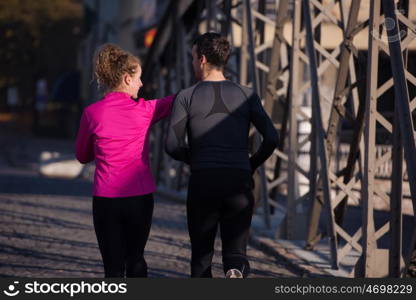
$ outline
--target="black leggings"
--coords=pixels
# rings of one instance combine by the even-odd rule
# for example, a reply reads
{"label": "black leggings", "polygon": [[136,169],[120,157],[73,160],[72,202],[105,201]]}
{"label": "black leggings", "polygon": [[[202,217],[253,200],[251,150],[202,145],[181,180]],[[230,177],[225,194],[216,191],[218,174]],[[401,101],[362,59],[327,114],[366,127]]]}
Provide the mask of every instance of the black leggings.
{"label": "black leggings", "polygon": [[191,268],[191,277],[212,277],[211,268],[212,259],[214,252],[214,245],[218,224],[221,232],[223,265],[224,272],[232,268],[239,269],[246,278],[249,272],[249,263],[246,256],[246,251],[254,204],[254,200],[251,189],[252,187],[251,172],[240,169],[209,169],[192,172],[189,185],[187,204],[187,210],[188,228],[190,236],[192,249]]}
{"label": "black leggings", "polygon": [[152,193],[147,195],[119,198],[93,197],[93,221],[98,243],[104,264],[105,277],[147,277],[147,265],[143,255],[145,246],[149,235],[152,219],[154,202]]}

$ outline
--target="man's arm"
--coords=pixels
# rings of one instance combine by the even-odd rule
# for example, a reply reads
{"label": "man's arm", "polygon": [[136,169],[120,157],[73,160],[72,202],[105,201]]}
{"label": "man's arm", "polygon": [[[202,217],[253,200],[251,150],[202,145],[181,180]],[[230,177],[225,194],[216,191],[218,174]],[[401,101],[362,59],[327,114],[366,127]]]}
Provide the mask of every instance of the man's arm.
{"label": "man's arm", "polygon": [[190,153],[188,145],[186,145],[185,140],[186,129],[188,120],[188,112],[186,106],[185,99],[181,93],[179,93],[174,101],[173,105],[172,112],[169,124],[168,129],[165,148],[166,152],[173,158],[184,162],[188,164],[190,163]]}
{"label": "man's arm", "polygon": [[263,138],[262,142],[257,152],[253,154],[250,158],[250,163],[252,171],[253,172],[262,164],[267,160],[277,146],[278,144],[278,134],[271,120],[265,111],[257,94],[253,93],[248,100],[250,105],[250,115],[251,121],[262,136]]}

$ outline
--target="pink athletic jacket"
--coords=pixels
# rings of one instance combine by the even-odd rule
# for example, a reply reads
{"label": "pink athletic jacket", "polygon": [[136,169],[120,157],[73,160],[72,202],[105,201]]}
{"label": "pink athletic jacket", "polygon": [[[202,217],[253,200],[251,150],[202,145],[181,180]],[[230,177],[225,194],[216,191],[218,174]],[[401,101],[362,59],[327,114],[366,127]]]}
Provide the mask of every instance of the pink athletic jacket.
{"label": "pink athletic jacket", "polygon": [[76,141],[76,158],[82,163],[87,163],[95,160],[96,167],[94,179],[93,195],[104,197],[126,197],[153,193],[156,188],[149,162],[149,132],[151,125],[170,114],[174,96],[170,96],[157,100],[145,100],[141,98],[136,102],[128,94],[120,92],[110,92],[101,100],[86,107],[83,112]]}

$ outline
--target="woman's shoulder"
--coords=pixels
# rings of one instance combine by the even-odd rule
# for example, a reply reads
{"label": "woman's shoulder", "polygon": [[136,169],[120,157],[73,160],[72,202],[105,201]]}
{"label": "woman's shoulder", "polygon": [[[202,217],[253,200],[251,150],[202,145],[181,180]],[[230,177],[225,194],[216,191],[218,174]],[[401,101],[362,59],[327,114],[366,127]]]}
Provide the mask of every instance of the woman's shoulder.
{"label": "woman's shoulder", "polygon": [[84,112],[88,114],[93,114],[96,110],[100,108],[101,105],[102,107],[102,103],[99,101],[92,103],[88,105],[84,108]]}

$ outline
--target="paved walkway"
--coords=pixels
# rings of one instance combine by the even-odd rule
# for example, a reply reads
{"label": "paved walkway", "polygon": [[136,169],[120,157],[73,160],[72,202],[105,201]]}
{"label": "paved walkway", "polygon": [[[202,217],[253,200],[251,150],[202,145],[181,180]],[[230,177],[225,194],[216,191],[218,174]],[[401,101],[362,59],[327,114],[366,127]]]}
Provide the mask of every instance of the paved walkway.
{"label": "paved walkway", "polygon": [[[30,136],[5,135],[3,132],[0,136],[0,144],[7,146],[0,149],[0,276],[57,277],[99,277],[103,275],[100,255],[97,246],[92,224],[90,191],[91,184],[88,180],[47,178],[38,174],[39,166],[38,159],[43,151],[62,153],[72,157],[73,141],[34,138]],[[324,277],[328,276],[349,277],[358,258],[357,253],[352,252],[343,262],[339,270],[331,270],[330,265],[328,240],[322,240],[313,251],[304,250],[304,241],[276,240],[274,230],[265,230],[260,216],[254,216],[250,245],[248,250],[253,270],[252,277]],[[186,229],[185,203],[176,201],[171,202],[160,196],[156,200],[152,230],[146,251],[151,277],[187,277],[189,273],[190,244]],[[220,242],[217,240],[213,271],[215,277],[222,277],[220,250]],[[353,224],[359,224],[360,215],[358,208],[352,208],[349,217],[358,218]],[[382,221],[386,219],[386,214],[380,211],[377,220]],[[410,273],[415,276],[416,266],[412,265]],[[92,169],[88,168],[84,174],[87,178]],[[410,217],[405,217],[404,223],[411,222]],[[272,228],[277,228],[276,224],[272,224]],[[355,228],[349,228],[353,233]]]}
{"label": "paved walkway", "polygon": [[[22,276],[27,277],[103,277],[103,269],[92,223],[90,190],[92,185],[89,181],[80,179],[54,179],[42,177],[30,163],[30,156],[36,156],[36,153],[24,151],[20,158],[21,165],[12,165],[6,155],[0,155],[0,277]],[[156,198],[156,202],[152,228],[145,254],[149,267],[149,277],[189,277],[190,246],[186,228],[185,204]],[[252,267],[251,277],[293,277],[298,275],[289,264],[250,246],[248,252]],[[217,239],[213,272],[215,277],[223,277],[220,253],[220,241]],[[54,143],[49,140],[50,145],[59,145],[65,148],[65,142]],[[34,141],[46,148],[49,142]],[[19,155],[19,147],[12,147],[16,151],[15,155]],[[22,148],[31,146],[25,143]]]}

